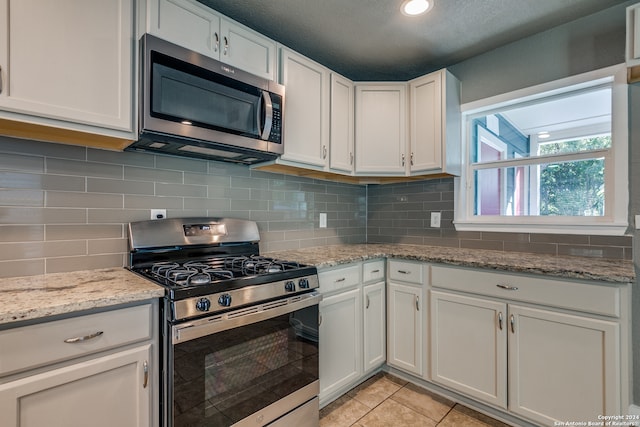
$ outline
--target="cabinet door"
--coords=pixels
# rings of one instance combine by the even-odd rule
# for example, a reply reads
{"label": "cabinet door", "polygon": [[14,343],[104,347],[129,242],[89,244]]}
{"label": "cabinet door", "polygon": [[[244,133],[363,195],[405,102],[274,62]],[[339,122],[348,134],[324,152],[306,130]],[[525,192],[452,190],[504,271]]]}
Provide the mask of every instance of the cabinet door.
{"label": "cabinet door", "polygon": [[612,322],[518,306],[509,305],[509,410],[543,425],[553,425],[557,421],[575,420],[586,421],[598,421],[598,415],[613,415],[623,413],[620,403],[620,382],[619,325]]}
{"label": "cabinet door", "polygon": [[329,86],[330,78],[328,70],[306,58],[286,49],[281,49],[282,68],[280,83],[286,87],[285,104],[284,131],[284,150],[283,159],[323,167],[325,166],[328,152],[329,132]]}
{"label": "cabinet door", "polygon": [[330,169],[343,172],[350,173],[354,170],[354,88],[353,82],[332,72],[331,78],[330,139]]}
{"label": "cabinet door", "polygon": [[390,282],[388,288],[388,319],[387,323],[388,345],[388,364],[398,368],[422,376],[422,350],[423,346],[421,313],[424,308],[421,288]]}
{"label": "cabinet door", "polygon": [[439,384],[502,408],[506,408],[507,364],[507,315],[506,304],[479,298],[471,297],[436,291],[432,291],[430,304],[431,328],[431,367],[432,381]]}
{"label": "cabinet door", "polygon": [[148,32],[166,40],[205,55],[219,59],[221,43],[220,24],[220,16],[212,10],[194,0],[148,0],[149,13]]}
{"label": "cabinet door", "polygon": [[389,84],[387,85],[357,85],[355,97],[356,109],[355,116],[356,173],[364,174],[377,173],[395,175],[404,175],[406,168],[406,84]]}
{"label": "cabinet door", "polygon": [[10,427],[104,427],[123,426],[150,427],[150,386],[153,372],[146,371],[149,367],[151,345],[145,345],[28,377],[0,385],[0,412],[3,426]]}
{"label": "cabinet door", "polygon": [[385,327],[386,323],[385,310],[385,282],[378,282],[363,287],[363,335],[364,371],[367,372],[374,370],[384,364],[386,360],[386,338]]}
{"label": "cabinet door", "polygon": [[420,78],[410,82],[410,144],[411,148],[410,159],[410,168],[412,172],[442,169],[442,146],[443,142],[442,125],[442,82],[443,72],[439,71]]}
{"label": "cabinet door", "polygon": [[0,29],[3,39],[0,45],[0,75],[2,87],[0,94],[0,110],[23,114],[26,120],[30,116],[55,120],[56,125],[69,128],[69,122],[129,132],[133,132],[132,97],[133,67],[133,9],[132,0],[81,0],[0,0]]}
{"label": "cabinet door", "polygon": [[319,349],[320,363],[320,396],[321,400],[330,394],[355,381],[359,378],[362,372],[362,350],[361,321],[362,317],[361,308],[361,292],[359,288],[323,298],[319,306],[321,318],[319,334],[321,344]]}
{"label": "cabinet door", "polygon": [[275,42],[245,28],[228,20],[223,18],[220,25],[221,42],[220,51],[220,60],[241,69],[269,80],[275,80],[276,46]]}

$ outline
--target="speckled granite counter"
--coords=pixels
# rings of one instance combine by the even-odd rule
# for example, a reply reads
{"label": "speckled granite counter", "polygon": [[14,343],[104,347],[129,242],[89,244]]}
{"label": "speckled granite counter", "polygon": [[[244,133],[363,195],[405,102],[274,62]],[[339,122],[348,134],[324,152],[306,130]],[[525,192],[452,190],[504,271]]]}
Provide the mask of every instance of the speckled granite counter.
{"label": "speckled granite counter", "polygon": [[122,268],[105,269],[0,279],[0,324],[29,320],[79,311],[163,297],[164,289],[143,278]]}
{"label": "speckled granite counter", "polygon": [[559,257],[526,253],[463,249],[442,247],[392,244],[363,244],[359,245],[342,245],[308,248],[296,250],[273,252],[266,255],[292,260],[322,268],[381,257],[398,258],[468,267],[474,267],[509,272],[537,274],[557,277],[590,280],[614,283],[626,283],[635,281],[635,274],[633,263],[629,261],[576,257]]}

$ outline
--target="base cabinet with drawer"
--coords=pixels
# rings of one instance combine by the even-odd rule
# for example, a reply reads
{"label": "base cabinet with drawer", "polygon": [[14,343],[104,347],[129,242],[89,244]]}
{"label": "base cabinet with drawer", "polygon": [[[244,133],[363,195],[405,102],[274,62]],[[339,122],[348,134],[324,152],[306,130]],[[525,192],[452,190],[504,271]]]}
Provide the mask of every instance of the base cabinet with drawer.
{"label": "base cabinet with drawer", "polygon": [[623,414],[626,403],[621,400],[624,359],[621,343],[628,331],[624,331],[622,319],[628,316],[620,295],[627,288],[621,287],[485,272],[459,268],[432,266],[431,319],[431,380],[436,383],[542,425],[569,420],[598,421],[598,416]]}
{"label": "base cabinet with drawer", "polygon": [[387,286],[388,312],[387,322],[388,348],[387,363],[391,366],[419,376],[423,376],[423,361],[424,347],[423,331],[426,326],[426,316],[424,298],[425,265],[421,263],[410,262],[394,260],[390,260]]}
{"label": "base cabinet with drawer", "polygon": [[153,342],[154,330],[151,320],[157,311],[155,303],[130,307],[0,331],[0,346],[3,350],[0,356],[0,425],[10,427],[84,427],[88,426],[101,427],[124,426],[147,427],[157,425],[158,399],[156,372],[156,350]]}
{"label": "base cabinet with drawer", "polygon": [[386,358],[385,303],[384,282],[385,265],[383,260],[374,260],[361,263],[348,264],[337,268],[319,271],[320,292],[324,295],[319,307],[321,321],[319,330],[320,340],[320,407],[324,406],[350,389],[384,364]]}

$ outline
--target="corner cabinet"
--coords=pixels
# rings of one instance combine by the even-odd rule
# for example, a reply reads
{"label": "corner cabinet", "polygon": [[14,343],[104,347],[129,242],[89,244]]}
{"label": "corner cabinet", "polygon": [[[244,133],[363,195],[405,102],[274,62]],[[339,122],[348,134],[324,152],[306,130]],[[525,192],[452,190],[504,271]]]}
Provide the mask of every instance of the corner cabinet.
{"label": "corner cabinet", "polygon": [[355,88],[355,140],[356,154],[355,171],[356,175],[386,175],[401,176],[405,175],[407,158],[406,152],[407,140],[407,85],[403,83],[356,83]]}
{"label": "corner cabinet", "polygon": [[[0,45],[0,119],[117,137],[132,139],[134,130],[133,106],[134,15],[133,0],[86,0],[81,2],[69,0],[0,0],[0,25],[3,41]],[[11,125],[18,132],[16,136],[36,137],[48,134],[41,131],[25,129]],[[4,125],[5,131],[10,125]]]}
{"label": "corner cabinet", "polygon": [[157,316],[157,303],[125,308],[0,331],[0,345],[3,349],[0,359],[0,410],[3,426],[12,427],[83,427],[89,425],[99,427],[126,426],[147,427],[158,425],[157,353],[154,342],[155,335],[152,320]]}
{"label": "corner cabinet", "polygon": [[460,82],[448,71],[444,69],[409,81],[410,117],[410,142],[409,167],[411,175],[419,175],[427,173],[445,173],[459,176],[461,172],[461,123],[460,100]]}
{"label": "corner cabinet", "polygon": [[140,25],[148,32],[169,41],[269,80],[275,80],[276,74],[276,43],[254,31],[220,14],[206,6],[194,0],[147,0],[147,9],[143,16],[147,16],[146,25]]}
{"label": "corner cabinet", "polygon": [[[628,344],[629,285],[602,284],[488,272],[454,267],[432,266],[431,319],[431,365],[432,381],[536,423],[548,425],[569,420],[598,422],[598,416],[623,414],[628,406],[629,374]],[[580,393],[566,393],[568,385],[579,388]]]}

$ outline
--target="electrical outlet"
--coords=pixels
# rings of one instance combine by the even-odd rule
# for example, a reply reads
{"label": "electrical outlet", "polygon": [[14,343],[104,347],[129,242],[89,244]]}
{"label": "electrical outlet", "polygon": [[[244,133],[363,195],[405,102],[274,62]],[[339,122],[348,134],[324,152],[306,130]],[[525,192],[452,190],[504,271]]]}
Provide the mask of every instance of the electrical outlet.
{"label": "electrical outlet", "polygon": [[431,213],[430,222],[430,226],[433,228],[440,228],[441,222],[441,213],[439,212],[433,212]]}
{"label": "electrical outlet", "polygon": [[160,219],[164,219],[167,217],[166,210],[167,209],[151,209],[151,211],[150,218],[153,220]]}
{"label": "electrical outlet", "polygon": [[320,213],[319,216],[319,228],[327,228],[327,213]]}

